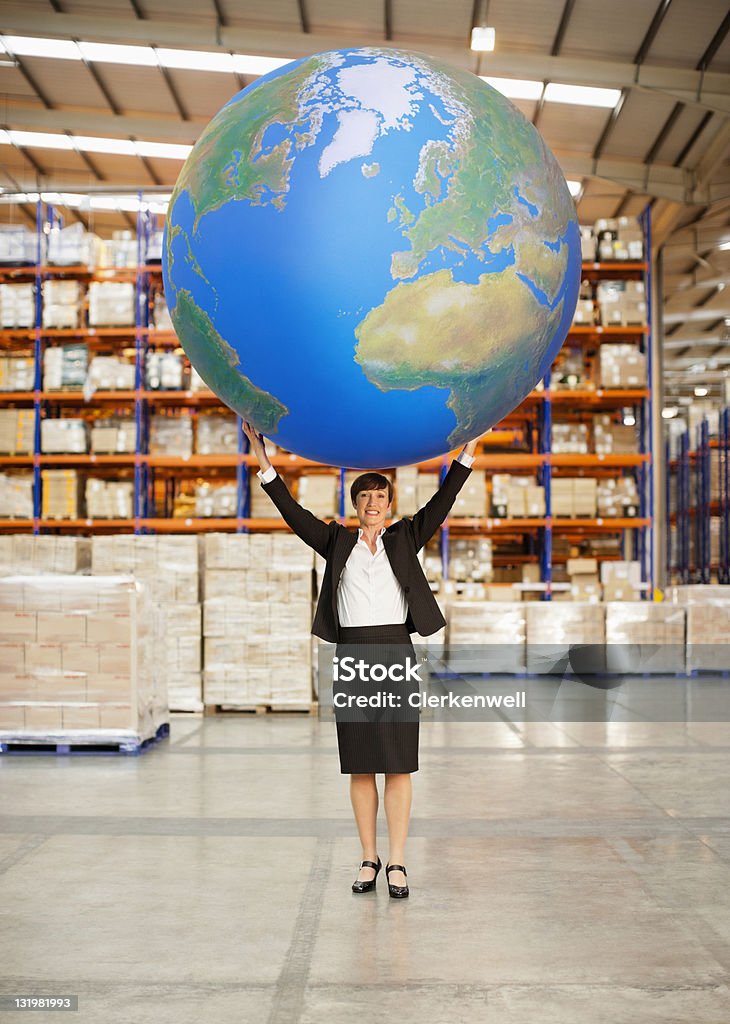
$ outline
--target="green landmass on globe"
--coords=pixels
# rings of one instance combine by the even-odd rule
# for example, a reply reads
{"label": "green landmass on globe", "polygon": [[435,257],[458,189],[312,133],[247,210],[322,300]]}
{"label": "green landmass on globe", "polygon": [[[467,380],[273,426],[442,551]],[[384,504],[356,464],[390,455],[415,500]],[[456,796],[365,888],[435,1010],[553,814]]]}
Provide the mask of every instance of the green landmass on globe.
{"label": "green landmass on globe", "polygon": [[[168,210],[163,270],[172,319],[184,348],[205,381],[229,406],[287,449],[333,464],[367,467],[404,464],[437,455],[482,433],[516,406],[547,371],[569,328],[581,276],[576,211],[560,169],[537,131],[506,98],[475,76],[425,56],[392,49],[364,48],[318,54],[265,76],[222,108],[203,132],[181,172]],[[357,435],[358,416],[368,423],[366,439]]]}

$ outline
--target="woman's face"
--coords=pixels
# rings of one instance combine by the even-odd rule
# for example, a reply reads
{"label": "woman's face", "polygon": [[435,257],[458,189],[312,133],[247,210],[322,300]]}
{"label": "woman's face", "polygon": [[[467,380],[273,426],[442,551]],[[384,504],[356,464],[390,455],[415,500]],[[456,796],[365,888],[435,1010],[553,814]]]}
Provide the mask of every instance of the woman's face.
{"label": "woman's face", "polygon": [[390,503],[387,488],[358,491],[355,501],[355,508],[361,527],[381,528],[390,514]]}

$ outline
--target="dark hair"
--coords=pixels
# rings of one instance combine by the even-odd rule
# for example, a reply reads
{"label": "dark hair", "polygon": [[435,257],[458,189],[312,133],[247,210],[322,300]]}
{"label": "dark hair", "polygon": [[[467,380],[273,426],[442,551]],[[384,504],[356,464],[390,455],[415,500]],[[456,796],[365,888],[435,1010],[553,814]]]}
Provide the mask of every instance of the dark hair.
{"label": "dark hair", "polygon": [[392,480],[382,474],[375,472],[368,472],[358,476],[353,482],[350,489],[351,497],[353,504],[356,505],[356,499],[359,492],[372,489],[387,489],[389,504],[392,500],[394,491]]}

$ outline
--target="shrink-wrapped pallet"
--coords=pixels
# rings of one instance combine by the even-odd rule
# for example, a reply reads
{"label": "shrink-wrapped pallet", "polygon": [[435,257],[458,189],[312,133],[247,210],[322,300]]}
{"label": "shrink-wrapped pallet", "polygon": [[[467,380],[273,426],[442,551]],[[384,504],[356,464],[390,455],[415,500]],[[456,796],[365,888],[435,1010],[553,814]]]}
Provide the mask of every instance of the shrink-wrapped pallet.
{"label": "shrink-wrapped pallet", "polygon": [[[151,594],[152,610],[158,648],[164,655],[159,659],[164,666],[167,676],[170,710],[187,711],[202,711],[201,675],[199,666],[201,655],[201,612],[199,584],[198,537],[189,535],[146,535],[125,534],[108,536],[99,535],[92,538],[92,574],[128,572],[145,582]],[[187,652],[184,672],[179,672],[183,650]]]}
{"label": "shrink-wrapped pallet", "polygon": [[525,671],[526,639],[526,604],[508,602],[451,600],[447,607],[448,664],[451,671],[470,672],[491,672],[516,673]]}
{"label": "shrink-wrapped pallet", "polygon": [[730,587],[726,585],[689,585],[672,587],[670,595],[674,604],[686,608],[686,668],[688,672],[699,671],[730,671]]}
{"label": "shrink-wrapped pallet", "polygon": [[53,742],[118,742],[136,744],[155,735],[157,729],[169,719],[164,666],[157,654],[150,595],[143,583],[127,575],[94,577],[75,575],[19,575],[0,578],[0,741]]}
{"label": "shrink-wrapped pallet", "polygon": [[527,628],[527,666],[529,672],[539,674],[560,674],[578,671],[584,668],[600,671],[604,668],[605,619],[604,606],[590,602],[561,601],[557,602],[537,601],[526,604]]}
{"label": "shrink-wrapped pallet", "polygon": [[202,541],[203,565],[204,700],[206,704],[220,704],[232,707],[249,707],[265,704],[275,707],[308,709],[312,695],[312,645],[311,641],[313,562],[313,552],[296,536],[285,534],[212,534]]}
{"label": "shrink-wrapped pallet", "polygon": [[608,667],[614,671],[628,673],[683,673],[685,668],[685,608],[665,602],[637,601],[606,602],[606,646]]}

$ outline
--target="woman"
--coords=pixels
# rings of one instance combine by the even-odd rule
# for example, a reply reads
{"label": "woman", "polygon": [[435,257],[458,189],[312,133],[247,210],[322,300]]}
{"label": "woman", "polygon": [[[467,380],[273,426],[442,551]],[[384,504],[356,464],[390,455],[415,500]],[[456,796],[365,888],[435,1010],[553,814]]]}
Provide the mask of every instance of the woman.
{"label": "woman", "polygon": [[[436,493],[415,515],[384,526],[391,513],[393,486],[386,476],[373,472],[361,474],[351,485],[351,499],[360,524],[356,532],[335,521],[324,522],[297,503],[267,457],[262,435],[245,420],[243,426],[259,465],[262,485],[291,529],[327,561],[312,628],[313,634],[336,644],[335,657],[351,656],[367,665],[403,666],[407,659],[416,660],[410,636],[413,631],[428,637],[446,624],[418,559],[418,553],[443,522],[470,473],[477,440],[470,441],[454,461]],[[419,711],[411,707],[407,695],[415,691],[409,683],[387,685],[401,698],[401,709],[395,714],[336,713],[341,774],[350,774],[350,796],[364,855],[352,891],[361,893],[373,890],[382,865],[376,850],[376,825],[378,798],[375,773],[385,773],[384,802],[389,834],[389,860],[385,867],[390,897],[403,898],[409,896],[404,854],[412,797],[411,774],[418,770]],[[358,692],[367,692],[369,684],[360,681]]]}

